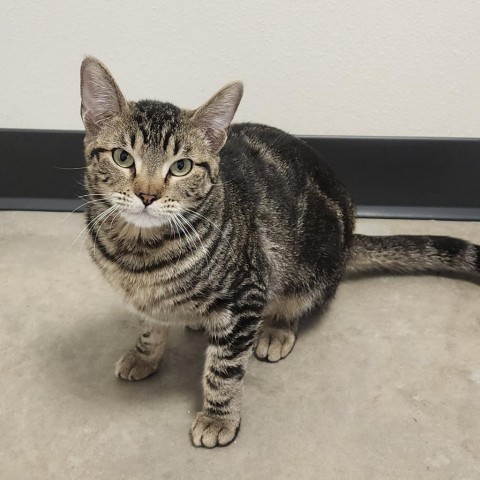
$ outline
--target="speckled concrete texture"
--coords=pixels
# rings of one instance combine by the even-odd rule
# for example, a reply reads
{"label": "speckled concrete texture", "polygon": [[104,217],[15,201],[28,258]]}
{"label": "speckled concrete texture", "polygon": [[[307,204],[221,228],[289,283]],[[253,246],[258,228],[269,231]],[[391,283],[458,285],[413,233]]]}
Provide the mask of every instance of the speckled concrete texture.
{"label": "speckled concrete texture", "polygon": [[[480,479],[480,286],[461,281],[434,277],[378,277],[344,281],[334,301],[322,318],[312,318],[303,328],[291,356],[277,364],[263,364],[252,358],[246,377],[242,429],[233,445],[212,451],[192,448],[187,432],[201,401],[200,381],[206,341],[200,333],[179,329],[171,335],[170,345],[159,373],[140,383],[122,382],[113,376],[114,361],[136,340],[136,320],[90,262],[80,239],[71,246],[83,227],[83,215],[56,213],[0,212],[0,479],[9,479],[264,479],[471,479]],[[454,235],[480,243],[480,223],[414,221],[361,220],[358,231],[373,234],[416,233]]]}

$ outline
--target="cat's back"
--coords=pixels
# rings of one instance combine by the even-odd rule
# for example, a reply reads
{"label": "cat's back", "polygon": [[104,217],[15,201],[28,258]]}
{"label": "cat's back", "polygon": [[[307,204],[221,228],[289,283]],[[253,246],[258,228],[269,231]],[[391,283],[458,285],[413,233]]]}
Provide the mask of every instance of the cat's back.
{"label": "cat's back", "polygon": [[241,123],[232,125],[228,140],[220,153],[221,159],[221,174],[223,180],[234,184],[257,200],[258,195],[263,199],[281,203],[284,208],[296,208],[299,198],[312,190],[319,190],[322,196],[336,203],[345,217],[353,218],[353,207],[349,193],[317,151],[304,141],[277,128],[255,123]]}
{"label": "cat's back", "polygon": [[302,190],[310,179],[322,188],[323,192],[332,199],[339,200],[349,195],[346,190],[331,169],[322,158],[319,153],[302,140],[277,128],[255,123],[241,123],[232,125],[227,142],[221,152],[221,169],[225,179],[240,180],[241,174],[247,175],[250,182],[257,180],[274,189],[282,188],[288,182],[290,192],[297,193],[296,189]]}

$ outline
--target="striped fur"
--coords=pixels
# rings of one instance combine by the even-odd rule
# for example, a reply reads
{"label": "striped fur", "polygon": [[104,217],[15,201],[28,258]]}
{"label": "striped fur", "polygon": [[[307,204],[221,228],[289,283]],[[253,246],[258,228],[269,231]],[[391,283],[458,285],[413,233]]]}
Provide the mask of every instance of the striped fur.
{"label": "striped fur", "polygon": [[[355,269],[382,268],[413,271],[421,264],[429,271],[454,270],[479,272],[478,248],[458,240],[428,237],[371,238],[353,235],[355,211],[347,191],[309,145],[277,129],[252,123],[229,126],[242,95],[241,83],[228,84],[199,109],[191,111],[157,101],[127,102],[105,66],[91,57],[82,63],[82,116],[86,128],[85,155],[87,164],[85,180],[89,195],[87,217],[92,257],[106,278],[145,319],[137,345],[118,361],[115,374],[127,380],[138,380],[155,372],[162,358],[170,325],[202,326],[209,338],[203,380],[204,396],[203,409],[193,423],[191,434],[195,446],[214,447],[231,443],[239,430],[242,381],[253,349],[259,359],[274,362],[288,355],[294,345],[299,318],[311,309],[325,304],[334,294],[350,257]],[[173,161],[190,158],[194,166],[186,176],[176,177],[169,173]],[[121,147],[134,158],[134,165],[125,169],[113,162],[112,151]],[[141,201],[142,194],[156,199],[146,207]]]}
{"label": "striped fur", "polygon": [[473,280],[480,274],[480,247],[460,239],[444,236],[418,236],[400,235],[381,237],[368,236],[355,234],[348,270],[357,273],[385,272],[396,273],[429,273],[446,275],[451,274],[460,274]]}

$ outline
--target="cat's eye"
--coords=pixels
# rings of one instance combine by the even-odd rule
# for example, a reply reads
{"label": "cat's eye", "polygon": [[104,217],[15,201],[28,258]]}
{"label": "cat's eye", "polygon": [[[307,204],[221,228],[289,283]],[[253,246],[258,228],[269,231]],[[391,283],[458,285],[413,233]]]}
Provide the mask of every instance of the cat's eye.
{"label": "cat's eye", "polygon": [[132,155],[123,149],[118,148],[113,150],[112,155],[113,158],[115,162],[118,165],[123,168],[129,168],[133,166],[134,164],[134,160]]}
{"label": "cat's eye", "polygon": [[193,165],[193,162],[189,159],[182,159],[173,163],[170,167],[169,171],[172,175],[177,176],[184,176],[188,174],[192,169]]}

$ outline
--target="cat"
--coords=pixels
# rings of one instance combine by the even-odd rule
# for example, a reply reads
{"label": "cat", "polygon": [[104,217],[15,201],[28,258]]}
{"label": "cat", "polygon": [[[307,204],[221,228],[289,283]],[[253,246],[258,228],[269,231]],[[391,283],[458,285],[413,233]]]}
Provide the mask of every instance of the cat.
{"label": "cat", "polygon": [[86,57],[81,66],[81,114],[85,129],[86,186],[89,196],[87,219],[91,240],[90,255],[108,281],[144,319],[137,343],[116,363],[116,376],[128,380],[139,380],[155,373],[165,352],[169,326],[180,325],[203,328],[208,338],[203,380],[203,410],[197,414],[190,431],[193,445],[211,448],[231,444],[239,431],[242,381],[252,351],[260,361],[276,362],[286,357],[293,349],[299,320],[310,310],[324,307],[331,300],[346,270],[365,272],[376,270],[407,273],[421,272],[439,274],[461,273],[475,275],[480,274],[480,247],[456,238],[427,236],[372,237],[354,234],[355,208],[350,195],[315,150],[297,138],[270,126],[248,123],[230,125],[244,92],[241,82],[229,83],[197,110],[184,110],[170,103],[148,100],[128,102],[105,66],[94,57]]}

